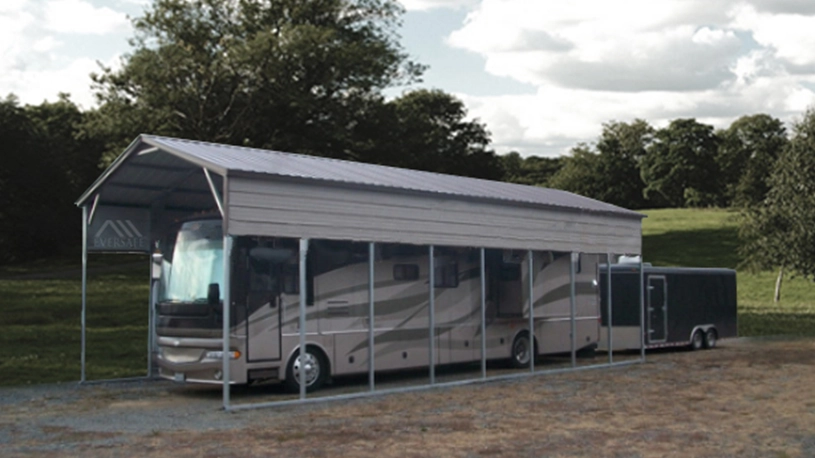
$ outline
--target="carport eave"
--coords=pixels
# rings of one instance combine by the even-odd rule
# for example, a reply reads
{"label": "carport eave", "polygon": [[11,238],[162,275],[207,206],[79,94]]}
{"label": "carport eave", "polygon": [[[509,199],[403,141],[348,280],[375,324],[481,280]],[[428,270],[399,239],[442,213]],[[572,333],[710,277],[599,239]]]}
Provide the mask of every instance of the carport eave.
{"label": "carport eave", "polygon": [[193,165],[207,169],[224,177],[228,174],[226,169],[206,161],[191,156],[174,148],[169,147],[153,140],[152,136],[145,134],[141,134],[136,138],[130,144],[78,199],[74,204],[78,207],[84,207],[98,192],[105,182],[123,166],[129,158],[145,149],[141,146],[146,146],[160,150],[177,157]]}

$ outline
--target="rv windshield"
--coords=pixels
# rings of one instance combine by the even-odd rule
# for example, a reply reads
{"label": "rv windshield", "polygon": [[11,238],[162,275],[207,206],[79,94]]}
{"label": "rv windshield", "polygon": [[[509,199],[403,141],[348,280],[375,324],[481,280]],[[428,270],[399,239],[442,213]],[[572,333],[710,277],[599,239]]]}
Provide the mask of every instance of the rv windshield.
{"label": "rv windshield", "polygon": [[214,283],[219,285],[221,293],[223,292],[223,241],[221,220],[206,220],[184,223],[178,233],[172,254],[172,258],[165,263],[162,270],[161,301],[166,302],[207,302],[209,285]]}

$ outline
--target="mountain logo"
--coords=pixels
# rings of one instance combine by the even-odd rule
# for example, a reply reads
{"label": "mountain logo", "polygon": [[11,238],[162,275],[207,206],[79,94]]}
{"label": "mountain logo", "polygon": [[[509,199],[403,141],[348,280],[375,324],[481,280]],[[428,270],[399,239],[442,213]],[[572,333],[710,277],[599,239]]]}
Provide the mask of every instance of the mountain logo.
{"label": "mountain logo", "polygon": [[131,220],[107,220],[95,234],[95,238],[102,238],[104,233],[108,228],[111,228],[119,238],[125,238],[144,237]]}

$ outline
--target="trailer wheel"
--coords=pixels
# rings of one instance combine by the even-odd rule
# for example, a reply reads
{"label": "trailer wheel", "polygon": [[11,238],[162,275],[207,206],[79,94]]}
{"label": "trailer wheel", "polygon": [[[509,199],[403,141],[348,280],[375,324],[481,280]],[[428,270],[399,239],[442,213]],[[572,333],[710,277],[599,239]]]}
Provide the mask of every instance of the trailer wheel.
{"label": "trailer wheel", "polygon": [[321,350],[313,346],[307,346],[305,354],[302,359],[297,351],[291,358],[287,366],[285,384],[287,391],[294,392],[299,392],[300,388],[300,366],[302,360],[305,365],[305,383],[307,392],[312,392],[320,388],[328,378],[329,365],[325,356]]}
{"label": "trailer wheel", "polygon": [[528,368],[530,365],[530,360],[535,352],[533,347],[530,343],[529,333],[523,332],[517,336],[513,342],[511,349],[511,366],[514,368]]}
{"label": "trailer wheel", "polygon": [[695,351],[702,349],[704,346],[704,337],[702,331],[698,330],[694,332],[691,341],[691,349]]}
{"label": "trailer wheel", "polygon": [[713,328],[709,328],[706,332],[704,336],[704,348],[711,349],[715,347],[717,342],[717,331]]}

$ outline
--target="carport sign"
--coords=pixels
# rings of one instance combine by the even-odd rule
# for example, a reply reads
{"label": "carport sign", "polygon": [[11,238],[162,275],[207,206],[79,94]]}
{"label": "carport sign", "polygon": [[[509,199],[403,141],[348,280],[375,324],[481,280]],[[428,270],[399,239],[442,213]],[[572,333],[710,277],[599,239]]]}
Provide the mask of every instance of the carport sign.
{"label": "carport sign", "polygon": [[97,206],[87,233],[88,251],[103,252],[150,252],[150,212],[146,209],[113,207]]}

